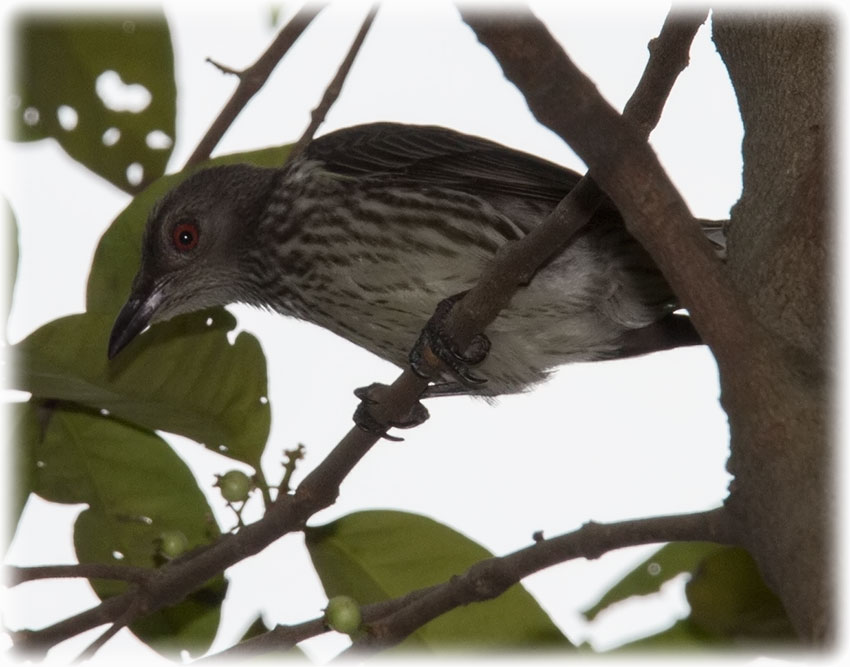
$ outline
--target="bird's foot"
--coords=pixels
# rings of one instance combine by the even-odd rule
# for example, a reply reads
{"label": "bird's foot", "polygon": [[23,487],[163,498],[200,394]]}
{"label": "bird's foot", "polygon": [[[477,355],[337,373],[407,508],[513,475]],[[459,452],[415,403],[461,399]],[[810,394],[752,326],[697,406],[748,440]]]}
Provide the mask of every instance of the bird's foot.
{"label": "bird's foot", "polygon": [[371,407],[382,403],[383,395],[390,387],[380,383],[373,383],[367,386],[355,389],[354,393],[361,401],[353,416],[353,420],[358,427],[367,432],[392,441],[403,441],[401,437],[388,435],[389,428],[412,428],[425,422],[429,417],[429,412],[421,402],[415,403],[408,413],[398,420],[380,420],[373,415]]}
{"label": "bird's foot", "polygon": [[470,370],[470,366],[475,366],[483,362],[489,351],[491,343],[485,334],[479,333],[474,336],[465,350],[459,350],[453,341],[446,333],[444,329],[445,320],[456,302],[464,296],[465,292],[444,299],[438,304],[433,315],[427,322],[409,355],[409,362],[412,369],[417,375],[425,379],[432,379],[432,368],[442,365],[466,387],[477,387],[487,382],[486,378],[474,375]]}

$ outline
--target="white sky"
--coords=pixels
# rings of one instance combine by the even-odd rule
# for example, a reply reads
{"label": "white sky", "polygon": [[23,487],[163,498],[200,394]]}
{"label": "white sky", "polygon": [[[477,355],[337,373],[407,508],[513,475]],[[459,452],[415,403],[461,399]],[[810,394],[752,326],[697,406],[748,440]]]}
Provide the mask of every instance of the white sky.
{"label": "white sky", "polygon": [[[500,555],[527,545],[536,529],[550,536],[572,530],[589,520],[608,521],[706,509],[718,505],[726,494],[727,427],[719,406],[716,367],[707,350],[698,347],[631,360],[565,367],[554,380],[527,395],[502,398],[496,407],[464,397],[430,401],[431,421],[405,435],[405,443],[379,443],[343,484],[339,503],[313,518],[315,525],[363,508],[398,508],[437,518]],[[534,121],[520,96],[447,2],[413,3],[391,2],[381,9],[340,98],[319,133],[362,122],[384,120],[439,124],[491,138],[583,171],[581,163],[559,139]],[[21,257],[8,338],[14,343],[48,320],[83,309],[86,277],[96,242],[129,197],[70,161],[53,141],[4,146],[3,190],[18,217]],[[319,462],[350,426],[354,387],[395,378],[396,369],[325,331],[274,315],[235,307],[241,326],[259,337],[267,354],[273,425],[264,468],[270,481],[278,478],[282,450],[304,442],[308,452],[295,481]],[[697,217],[724,218],[740,193],[740,124],[728,78],[704,26],[693,45],[691,65],[676,85],[652,143]],[[169,170],[179,169],[232,92],[234,81],[203,62],[206,55],[237,69],[251,64],[275,35],[266,8],[250,4],[237,12],[222,5],[200,10],[180,2],[165,6],[175,43],[178,84],[178,137]],[[367,4],[351,2],[324,10],[225,136],[215,154],[246,150],[296,140],[358,29]],[[625,549],[592,562],[572,561],[528,578],[524,583],[573,642],[591,641],[600,650],[649,633],[688,613],[679,580],[661,596],[606,614],[589,628],[577,614],[654,548]],[[614,105],[621,108],[644,69],[647,41],[658,33],[668,5],[643,2],[638,12],[625,5],[600,3],[593,13],[554,3],[532,4],[572,57]],[[216,649],[230,645],[260,609],[268,624],[298,622],[315,616],[326,602],[298,535],[288,537],[227,572],[232,581]],[[74,552],[67,529],[81,509],[31,499],[26,520],[11,549],[10,563],[72,562]],[[7,594],[2,613],[10,627],[47,624],[94,603],[94,596],[82,582],[36,582]],[[240,466],[184,439],[168,438],[200,478],[224,529],[233,523],[212,486],[213,475]],[[307,641],[305,649],[325,661],[348,642],[334,636]],[[97,633],[59,646],[52,658],[60,662],[75,656]],[[122,655],[134,640],[126,631],[101,651],[104,658]]]}

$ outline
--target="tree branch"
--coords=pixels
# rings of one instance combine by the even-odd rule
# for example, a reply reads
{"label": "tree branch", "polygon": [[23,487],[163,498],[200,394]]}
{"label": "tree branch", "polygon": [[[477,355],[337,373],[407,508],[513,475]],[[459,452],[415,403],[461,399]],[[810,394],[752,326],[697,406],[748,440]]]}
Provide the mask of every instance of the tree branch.
{"label": "tree branch", "polygon": [[9,566],[5,567],[10,587],[30,581],[54,578],[80,578],[138,582],[146,580],[150,575],[150,570],[146,568],[122,565],[94,563],[40,566],[25,567]]}
{"label": "tree branch", "polygon": [[[489,48],[501,65],[505,74],[522,92],[538,120],[564,138],[586,163],[592,176],[613,201],[623,216],[629,230],[652,255],[706,342],[716,354],[719,363],[741,364],[760,357],[768,342],[764,331],[757,325],[745,301],[722,269],[722,265],[646,140],[646,130],[651,121],[649,116],[639,119],[640,132],[625,116],[633,108],[631,99],[622,118],[600,95],[592,82],[572,62],[541,22],[528,12],[522,13],[510,31],[493,22],[493,18],[467,13],[462,14],[482,43]],[[654,49],[668,53],[667,48],[656,43]],[[650,64],[657,54],[651,51]]]}
{"label": "tree branch", "polygon": [[131,622],[139,615],[138,605],[140,600],[137,597],[133,602],[115,622],[114,622],[91,643],[78,657],[76,662],[83,662],[90,659],[113,637],[122,629],[126,627]]}
{"label": "tree branch", "polygon": [[[431,620],[459,606],[493,599],[529,575],[554,565],[578,558],[595,559],[612,550],[631,546],[676,541],[709,541],[731,544],[732,538],[725,509],[719,508],[705,512],[625,521],[608,524],[590,522],[573,532],[538,541],[534,544],[504,556],[488,558],[472,565],[467,571],[439,584],[413,591],[397,598],[363,606],[361,610],[368,634],[354,643],[352,650],[385,648],[396,644]],[[327,631],[322,617],[292,626],[279,626],[268,632],[236,645],[212,658],[254,655],[290,648],[299,642]]]}
{"label": "tree branch", "polygon": [[[592,82],[577,69],[540,22],[528,14],[508,40],[484,21],[468,20],[482,42],[494,53],[507,77],[520,88],[536,118],[562,136],[588,165],[591,174],[619,209],[629,230],[650,253],[715,356],[720,371],[721,401],[729,417],[732,441],[729,469],[735,476],[726,505],[742,544],[750,550],[768,584],[779,594],[800,636],[820,643],[832,635],[834,623],[829,601],[832,590],[827,532],[831,503],[828,457],[824,457],[829,431],[824,396],[828,384],[817,356],[806,351],[820,346],[789,344],[782,332],[768,331],[744,296],[751,286],[735,283],[716,256],[644,138],[601,97]],[[760,145],[761,161],[747,170],[775,169],[776,155],[791,156],[780,166],[781,178],[749,198],[759,209],[783,206],[782,217],[789,214],[787,200],[799,191],[818,192],[828,171],[817,147],[812,160],[805,138],[822,137],[821,110],[829,107],[827,90],[821,85],[797,86],[799,78],[820,83],[828,79],[832,61],[818,34],[811,40],[797,22],[787,22],[781,31],[761,17],[742,24],[759,29],[748,34],[735,46],[747,54],[740,62],[749,64],[753,85],[738,91],[742,109],[753,108],[755,118],[764,114],[765,89],[778,100],[770,111],[778,122],[756,139],[745,140],[745,147]],[[790,208],[795,230],[819,220],[825,198],[800,197]],[[789,255],[805,265],[818,253],[800,254],[817,246],[808,240],[788,249]],[[772,266],[762,274],[787,273],[787,265],[776,264],[777,243],[765,246]],[[794,302],[783,292],[775,303],[781,313],[794,313]],[[783,80],[795,86],[795,96],[775,87]],[[814,106],[814,113],[798,104],[784,101],[799,98]],[[804,318],[803,337],[811,337],[811,322]],[[754,303],[765,298],[764,290],[752,293]]]}
{"label": "tree branch", "polygon": [[625,521],[611,524],[587,523],[577,531],[541,541],[505,556],[495,557],[478,562],[462,574],[454,577],[414,602],[371,625],[369,635],[361,645],[385,647],[395,645],[426,623],[456,607],[497,597],[526,576],[556,564],[580,557],[595,559],[611,550],[638,545],[676,541],[698,541],[731,542],[731,535],[725,510],[721,508],[699,513]]}
{"label": "tree branch", "polygon": [[318,128],[324,120],[329,110],[339,96],[344,82],[362,45],[377,12],[378,4],[372,6],[351,46],[336,75],[326,89],[321,101],[311,114],[311,122],[298,141],[290,150],[287,156],[286,163],[290,162],[300,155],[313,138]]}
{"label": "tree branch", "polygon": [[322,2],[307,2],[279,33],[267,50],[253,65],[241,72],[237,72],[216,63],[212,63],[224,72],[236,74],[239,78],[239,83],[235,91],[185,164],[184,169],[209,159],[211,153],[224,134],[247,103],[262,87],[276,66],[313,19],[326,4]]}
{"label": "tree branch", "polygon": [[[219,653],[206,656],[202,661],[217,661],[223,657],[230,658],[260,655],[274,651],[286,650],[305,640],[329,631],[323,616],[293,625],[279,625],[269,631],[241,642]],[[368,625],[402,608],[438,588],[440,584],[413,591],[399,597],[366,605],[360,608],[364,625]]]}
{"label": "tree branch", "polygon": [[112,623],[123,615],[134,604],[134,597],[130,592],[125,594],[105,600],[96,606],[90,609],[65,619],[45,628],[37,630],[23,630],[10,633],[15,648],[29,654],[34,657],[40,654],[44,654],[57,643],[103,624]]}

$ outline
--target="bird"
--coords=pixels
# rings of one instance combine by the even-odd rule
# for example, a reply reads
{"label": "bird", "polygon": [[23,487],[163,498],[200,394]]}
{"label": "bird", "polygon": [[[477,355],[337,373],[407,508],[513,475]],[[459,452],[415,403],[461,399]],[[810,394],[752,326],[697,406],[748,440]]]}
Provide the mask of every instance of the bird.
{"label": "bird", "polygon": [[[166,194],[151,209],[141,241],[141,261],[126,302],[118,314],[109,339],[108,356],[111,360],[148,326],[180,314],[238,302],[267,309],[321,326],[402,368],[410,362],[410,352],[438,305],[469,290],[503,245],[529,234],[580,180],[580,174],[539,157],[488,140],[438,126],[377,122],[341,129],[314,139],[298,157],[278,168],[235,164],[199,169]],[[521,288],[483,333],[490,349],[478,357],[475,377],[447,369],[433,384],[449,388],[444,393],[465,393],[488,398],[527,391],[564,364],[624,358],[703,342],[655,262],[629,231],[613,203],[605,197],[590,221]]]}

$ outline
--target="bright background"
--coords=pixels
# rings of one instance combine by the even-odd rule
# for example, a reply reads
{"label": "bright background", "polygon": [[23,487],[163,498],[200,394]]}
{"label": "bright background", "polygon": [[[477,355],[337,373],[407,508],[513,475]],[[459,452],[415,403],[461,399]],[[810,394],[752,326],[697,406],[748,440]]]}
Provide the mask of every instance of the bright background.
{"label": "bright background", "polygon": [[[315,525],[359,509],[394,508],[420,513],[446,523],[500,555],[528,545],[537,529],[550,536],[576,529],[588,520],[603,522],[712,508],[726,496],[728,433],[725,416],[718,406],[717,368],[706,348],[678,350],[636,359],[565,367],[553,380],[528,394],[501,398],[495,407],[464,397],[430,400],[431,421],[405,435],[405,443],[380,442],[343,484],[339,501],[313,519]],[[439,124],[496,140],[583,171],[583,165],[560,139],[536,123],[521,97],[449,2],[396,2],[382,6],[340,97],[318,133],[373,120]],[[18,218],[21,256],[8,335],[13,344],[52,318],[83,310],[85,283],[97,240],[130,198],[70,160],[52,140],[29,144],[3,143],[2,189]],[[241,327],[259,336],[267,357],[273,430],[263,466],[270,483],[280,478],[282,451],[304,442],[308,454],[296,473],[296,484],[350,428],[355,386],[394,379],[398,370],[324,330],[268,313],[233,306]],[[729,79],[704,25],[691,48],[691,65],[679,79],[651,142],[695,216],[724,219],[740,193],[742,129]],[[192,5],[165,4],[175,46],[178,87],[178,130],[170,171],[179,170],[234,89],[235,81],[203,61],[208,56],[237,70],[253,63],[277,33],[267,6]],[[296,141],[358,29],[369,4],[349,1],[324,9],[222,140],[215,155]],[[524,584],[574,643],[589,642],[600,651],[659,630],[688,613],[682,577],[666,585],[662,594],[609,611],[590,626],[578,614],[656,547],[613,552],[594,562],[575,560],[529,577]],[[533,8],[610,102],[621,109],[644,70],[648,41],[658,33],[669,5],[645,2],[638,6],[600,3],[578,9],[574,3],[531,3]],[[231,585],[214,651],[232,644],[260,610],[268,624],[300,622],[317,615],[327,602],[298,535],[288,536],[227,572]],[[75,562],[69,527],[83,507],[52,505],[32,496],[6,562],[20,564]],[[5,594],[2,621],[11,628],[44,626],[95,604],[95,596],[83,581],[33,582]],[[166,437],[199,477],[224,530],[235,522],[212,485],[216,474],[241,466],[187,440],[170,435]],[[124,630],[99,653],[104,658],[126,657],[129,646],[151,664],[157,657]],[[328,635],[301,644],[312,657],[325,662],[348,643],[344,637]],[[71,659],[100,633],[100,629],[59,646],[50,656],[56,663]],[[108,103],[138,99],[139,92],[116,86]],[[260,503],[255,497],[244,517],[258,518]]]}

